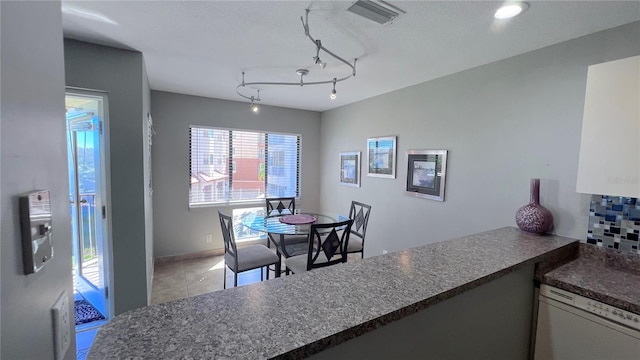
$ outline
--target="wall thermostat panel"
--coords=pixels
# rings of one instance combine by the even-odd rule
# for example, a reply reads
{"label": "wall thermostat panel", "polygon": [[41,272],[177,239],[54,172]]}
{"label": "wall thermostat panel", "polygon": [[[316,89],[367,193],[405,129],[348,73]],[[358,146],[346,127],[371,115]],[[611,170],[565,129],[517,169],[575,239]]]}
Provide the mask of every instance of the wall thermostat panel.
{"label": "wall thermostat panel", "polygon": [[52,241],[52,216],[51,209],[50,194],[48,190],[43,190],[30,193],[20,196],[19,201],[21,227],[23,250],[23,261],[25,274],[30,274],[39,271],[49,261],[53,258],[54,253]]}

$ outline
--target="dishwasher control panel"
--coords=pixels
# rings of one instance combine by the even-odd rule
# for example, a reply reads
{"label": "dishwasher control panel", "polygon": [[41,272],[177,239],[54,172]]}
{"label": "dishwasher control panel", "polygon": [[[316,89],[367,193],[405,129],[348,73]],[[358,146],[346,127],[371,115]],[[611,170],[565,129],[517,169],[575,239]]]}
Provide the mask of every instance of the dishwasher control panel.
{"label": "dishwasher control panel", "polygon": [[640,315],[603,303],[599,301],[595,300],[544,284],[542,284],[540,291],[541,295],[573,306],[626,326],[640,331]]}

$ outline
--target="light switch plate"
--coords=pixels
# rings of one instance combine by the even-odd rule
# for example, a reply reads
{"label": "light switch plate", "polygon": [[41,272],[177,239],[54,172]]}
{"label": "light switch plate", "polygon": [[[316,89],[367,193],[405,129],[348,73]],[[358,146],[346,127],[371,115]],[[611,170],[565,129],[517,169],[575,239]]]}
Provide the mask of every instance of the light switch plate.
{"label": "light switch plate", "polygon": [[57,360],[63,360],[70,344],[71,331],[68,295],[67,291],[64,290],[52,308],[52,312],[54,336],[55,358]]}

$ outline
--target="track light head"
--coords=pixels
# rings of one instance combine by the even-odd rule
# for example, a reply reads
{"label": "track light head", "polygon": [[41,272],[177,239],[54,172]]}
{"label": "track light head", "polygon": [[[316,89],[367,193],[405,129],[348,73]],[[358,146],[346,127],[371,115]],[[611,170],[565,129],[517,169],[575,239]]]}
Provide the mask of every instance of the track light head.
{"label": "track light head", "polygon": [[330,95],[330,99],[335,100],[337,98],[335,86],[337,81],[337,78],[334,78],[333,81],[333,89]]}
{"label": "track light head", "polygon": [[322,69],[324,69],[326,66],[327,65],[325,61],[324,63],[318,56],[314,57],[314,63],[320,67]]}
{"label": "track light head", "polygon": [[258,113],[259,111],[259,107],[257,103],[254,102],[256,101],[260,101],[259,93],[260,91],[258,88],[257,93],[257,98],[252,96],[250,98],[251,101],[250,106],[251,110],[255,113]]}

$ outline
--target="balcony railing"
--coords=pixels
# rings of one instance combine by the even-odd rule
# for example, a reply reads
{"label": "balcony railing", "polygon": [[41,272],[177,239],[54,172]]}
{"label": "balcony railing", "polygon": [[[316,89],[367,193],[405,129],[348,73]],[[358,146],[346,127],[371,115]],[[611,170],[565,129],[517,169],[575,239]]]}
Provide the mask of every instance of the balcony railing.
{"label": "balcony railing", "polygon": [[79,209],[80,213],[78,224],[79,229],[81,258],[84,263],[96,259],[98,255],[96,220],[97,213],[96,212],[95,193],[82,193],[79,197],[80,205]]}

